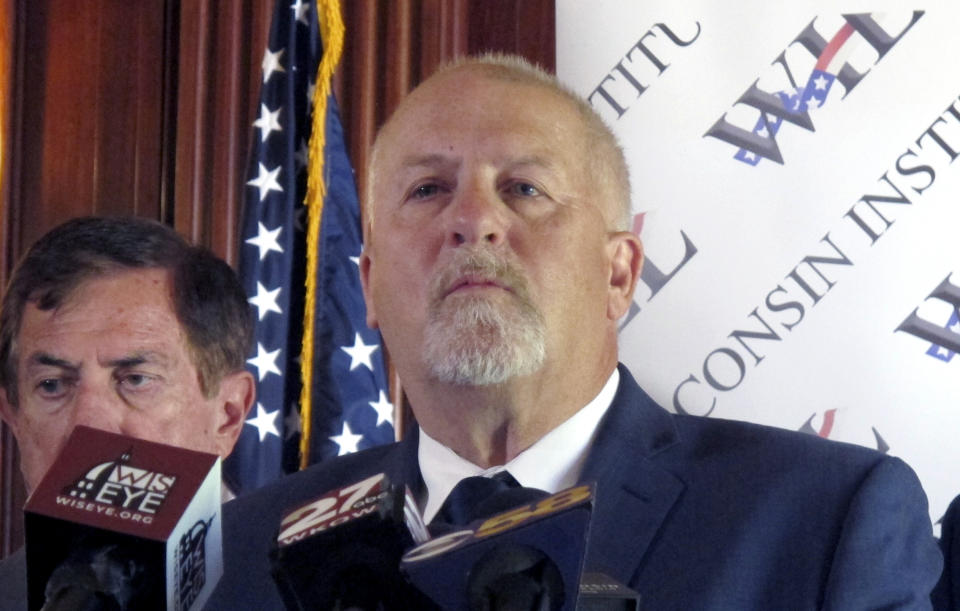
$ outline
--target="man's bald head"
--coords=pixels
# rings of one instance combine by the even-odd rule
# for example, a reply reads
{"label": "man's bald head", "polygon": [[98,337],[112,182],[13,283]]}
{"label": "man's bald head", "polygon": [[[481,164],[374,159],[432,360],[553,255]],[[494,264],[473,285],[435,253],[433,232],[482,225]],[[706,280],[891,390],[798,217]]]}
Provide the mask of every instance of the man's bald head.
{"label": "man's bald head", "polygon": [[580,120],[579,126],[583,131],[583,155],[585,174],[597,181],[602,193],[612,201],[607,202],[611,215],[611,229],[629,230],[631,211],[631,192],[628,167],[622,150],[614,134],[602,119],[585,100],[559,81],[555,76],[532,64],[522,57],[502,54],[486,54],[479,56],[461,57],[443,66],[410,93],[380,130],[375,141],[367,170],[365,201],[367,207],[368,221],[372,224],[375,213],[375,187],[384,143],[394,135],[397,124],[402,122],[405,111],[433,93],[434,86],[441,81],[467,72],[497,81],[544,89],[569,106]]}

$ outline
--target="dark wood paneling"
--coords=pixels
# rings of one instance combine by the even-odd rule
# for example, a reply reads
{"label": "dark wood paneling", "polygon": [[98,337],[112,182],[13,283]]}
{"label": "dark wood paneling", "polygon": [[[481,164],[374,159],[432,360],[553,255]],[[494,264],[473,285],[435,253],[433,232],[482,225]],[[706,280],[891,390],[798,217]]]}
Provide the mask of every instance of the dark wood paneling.
{"label": "dark wood paneling", "polygon": [[268,35],[273,2],[269,0],[183,0],[180,13],[178,94],[177,101],[174,227],[195,242],[204,244],[233,265],[236,261],[239,222],[252,122],[255,114],[260,82],[260,64]]}
{"label": "dark wood paneling", "polygon": [[[0,0],[0,219],[4,219],[0,226],[0,281],[5,286],[7,281],[12,245],[9,235],[11,207],[11,170],[14,156],[10,153],[15,150],[12,127],[14,120],[13,92],[16,80],[14,54],[16,19],[14,0]],[[25,493],[18,465],[15,442],[9,428],[0,422],[0,558],[7,555],[22,542],[22,521],[19,510],[24,500]]]}
{"label": "dark wood paneling", "polygon": [[18,4],[24,18],[23,45],[24,75],[19,102],[21,106],[20,138],[19,199],[16,203],[25,213],[22,224],[13,228],[18,234],[20,244],[28,244],[65,218],[85,214],[137,214],[157,218],[160,210],[160,147],[163,124],[158,102],[164,95],[163,71],[164,51],[161,35],[165,16],[165,0],[78,2],[50,0],[33,0]]}
{"label": "dark wood paneling", "polygon": [[521,55],[551,72],[555,71],[555,0],[499,0],[492,2],[472,0],[470,10],[469,53],[476,54],[488,51],[498,51]]}

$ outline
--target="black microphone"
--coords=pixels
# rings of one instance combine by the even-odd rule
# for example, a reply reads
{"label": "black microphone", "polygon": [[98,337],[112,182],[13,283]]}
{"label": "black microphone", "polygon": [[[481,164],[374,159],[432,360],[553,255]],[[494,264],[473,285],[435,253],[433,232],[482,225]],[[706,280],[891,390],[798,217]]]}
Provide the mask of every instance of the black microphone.
{"label": "black microphone", "polygon": [[424,596],[404,580],[399,570],[399,563],[403,552],[429,537],[410,492],[403,486],[391,485],[383,472],[360,481],[331,491],[319,498],[287,512],[282,519],[275,549],[270,552],[274,578],[286,607],[292,610],[346,610],[379,611],[420,609],[427,610],[435,608]]}
{"label": "black microphone", "polygon": [[577,611],[639,611],[640,595],[623,584],[602,573],[587,571],[581,577]]}
{"label": "black microphone", "polygon": [[128,437],[78,425],[25,507],[28,607],[31,611],[84,610],[200,610],[223,573],[220,518],[221,466],[219,456]]}
{"label": "black microphone", "polygon": [[403,556],[401,569],[410,581],[442,609],[452,611],[575,611],[594,496],[593,483],[574,487],[472,523],[468,526],[432,539],[412,549]]}

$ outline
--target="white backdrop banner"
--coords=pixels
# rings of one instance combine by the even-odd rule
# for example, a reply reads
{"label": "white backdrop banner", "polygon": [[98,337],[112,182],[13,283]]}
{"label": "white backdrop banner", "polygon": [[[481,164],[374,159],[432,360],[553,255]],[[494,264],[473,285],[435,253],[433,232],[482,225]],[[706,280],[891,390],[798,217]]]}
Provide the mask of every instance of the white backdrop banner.
{"label": "white backdrop banner", "polygon": [[960,171],[960,35],[960,1],[932,0],[913,7],[900,1],[822,2],[619,0],[557,0],[557,70],[561,79],[585,97],[616,131],[626,151],[633,181],[634,228],[644,241],[647,259],[633,309],[621,325],[621,358],[656,401],[678,412],[759,422],[876,448],[904,458],[922,477],[936,522],[960,490]]}

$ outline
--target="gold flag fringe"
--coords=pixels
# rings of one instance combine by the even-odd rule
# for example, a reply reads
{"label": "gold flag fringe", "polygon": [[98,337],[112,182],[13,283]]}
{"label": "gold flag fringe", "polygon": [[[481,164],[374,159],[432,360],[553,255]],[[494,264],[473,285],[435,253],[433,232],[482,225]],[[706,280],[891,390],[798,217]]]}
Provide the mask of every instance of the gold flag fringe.
{"label": "gold flag fringe", "polygon": [[345,30],[341,14],[339,0],[316,0],[323,52],[323,56],[318,66],[313,97],[313,117],[308,152],[308,172],[306,200],[308,224],[306,240],[306,265],[304,327],[301,355],[301,374],[302,386],[300,398],[301,437],[300,446],[300,469],[309,465],[312,428],[312,381],[314,350],[315,311],[317,294],[316,273],[318,262],[319,240],[324,197],[326,193],[324,155],[327,100],[332,88],[332,76],[342,54]]}

